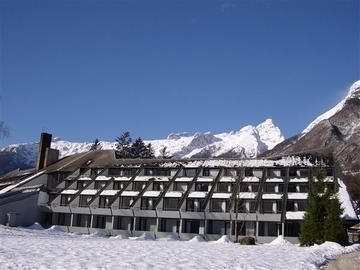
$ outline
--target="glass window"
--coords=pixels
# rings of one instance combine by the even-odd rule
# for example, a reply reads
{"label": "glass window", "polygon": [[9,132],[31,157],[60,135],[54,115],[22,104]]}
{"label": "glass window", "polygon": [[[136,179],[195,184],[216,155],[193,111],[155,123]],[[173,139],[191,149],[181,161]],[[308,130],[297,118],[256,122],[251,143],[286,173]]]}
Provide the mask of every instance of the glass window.
{"label": "glass window", "polygon": [[218,192],[227,193],[232,192],[232,184],[230,183],[223,183],[219,182],[217,188],[218,186],[218,190],[217,190]]}
{"label": "glass window", "polygon": [[143,189],[144,187],[145,189],[146,183],[147,182],[137,182],[139,181],[133,183],[133,190],[136,191],[142,191]]}
{"label": "glass window", "polygon": [[183,192],[187,190],[188,186],[188,184],[186,183],[175,182],[174,185],[174,191],[178,191]]}
{"label": "glass window", "polygon": [[179,198],[164,198],[163,203],[163,209],[166,211],[173,211],[178,210]]}
{"label": "glass window", "polygon": [[207,192],[209,189],[209,183],[196,183],[195,187],[195,191],[200,191]]}
{"label": "glass window", "polygon": [[184,172],[184,176],[187,177],[195,177],[196,175],[196,169],[184,169],[183,172]]}
{"label": "glass window", "polygon": [[119,204],[120,209],[129,209],[134,200],[133,197],[120,197],[120,206]]}
{"label": "glass window", "polygon": [[222,199],[212,199],[211,202],[211,211],[214,212],[227,212],[229,210],[228,207],[229,205],[228,200]]}

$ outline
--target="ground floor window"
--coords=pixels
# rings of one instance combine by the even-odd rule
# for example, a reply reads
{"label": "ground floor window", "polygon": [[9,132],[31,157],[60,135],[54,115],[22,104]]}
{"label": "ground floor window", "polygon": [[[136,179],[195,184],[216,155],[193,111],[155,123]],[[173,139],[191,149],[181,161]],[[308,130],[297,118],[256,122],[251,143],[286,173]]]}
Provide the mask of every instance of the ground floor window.
{"label": "ground floor window", "polygon": [[154,218],[137,218],[137,222],[136,230],[141,231],[151,231],[155,230],[156,224],[156,219]]}
{"label": "ground floor window", "polygon": [[159,231],[162,232],[178,233],[179,232],[180,220],[176,219],[171,219],[164,218],[160,219],[160,226]]}
{"label": "ground floor window", "polygon": [[55,219],[56,225],[65,226],[71,226],[71,214],[67,213],[58,213],[56,217],[55,215],[56,221]]}
{"label": "ground floor window", "polygon": [[208,220],[207,223],[207,233],[210,234],[215,234],[226,235],[228,232],[229,227],[230,229],[230,221],[212,220]]}
{"label": "ground floor window", "polygon": [[94,216],[94,223],[93,227],[96,228],[104,229],[106,225],[106,216],[99,215],[95,215],[97,216]]}
{"label": "ground floor window", "polygon": [[91,216],[86,214],[75,214],[74,217],[74,225],[78,227],[90,227],[91,225]]}
{"label": "ground floor window", "polygon": [[294,237],[298,237],[299,235],[300,227],[300,223],[296,221],[292,222],[286,222],[285,225],[285,236]]}
{"label": "ground floor window", "polygon": [[237,224],[237,229],[234,221],[233,224],[233,230],[234,234],[236,233],[236,228],[238,232],[238,235],[245,236],[255,236],[256,232],[256,222],[254,221],[238,221]]}
{"label": "ground floor window", "polygon": [[200,220],[183,220],[183,232],[186,233],[191,233],[198,234],[199,232],[200,224]]}
{"label": "ground floor window", "polygon": [[116,216],[114,222],[114,229],[121,230],[128,230],[132,231],[133,229],[133,217],[120,216]]}
{"label": "ground floor window", "polygon": [[281,223],[273,222],[259,222],[259,236],[277,236],[282,234],[281,227]]}

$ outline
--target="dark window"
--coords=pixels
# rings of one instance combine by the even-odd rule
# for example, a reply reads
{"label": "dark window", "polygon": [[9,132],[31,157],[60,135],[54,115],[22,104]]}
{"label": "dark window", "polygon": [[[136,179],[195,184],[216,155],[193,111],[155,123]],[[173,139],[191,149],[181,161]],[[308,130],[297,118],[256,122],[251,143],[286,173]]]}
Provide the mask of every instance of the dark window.
{"label": "dark window", "polygon": [[120,197],[120,201],[119,206],[120,209],[129,209],[133,201],[133,197]]}
{"label": "dark window", "polygon": [[282,183],[265,183],[264,186],[264,192],[267,193],[282,193],[283,191],[284,184]]}
{"label": "dark window", "polygon": [[155,198],[154,198],[144,197],[146,198],[141,198],[141,209],[144,210],[153,210],[153,209]]}
{"label": "dark window", "polygon": [[210,176],[210,169],[208,168],[204,168],[203,171],[203,176]]}
{"label": "dark window", "polygon": [[93,197],[92,196],[80,195],[79,200],[79,207],[87,207],[89,202],[91,201]]}
{"label": "dark window", "polygon": [[220,183],[222,182],[218,183],[217,187],[218,187],[217,191],[223,193],[233,192],[232,191],[232,184],[230,183]]}
{"label": "dark window", "polygon": [[90,182],[88,181],[77,181],[77,189],[82,189],[86,187]]}
{"label": "dark window", "polygon": [[245,168],[245,175],[246,177],[250,177],[254,176],[253,171],[253,169],[251,168]]}
{"label": "dark window", "polygon": [[209,183],[196,183],[195,186],[195,191],[200,191],[207,192],[209,187]]}
{"label": "dark window", "polygon": [[137,170],[132,168],[125,169],[115,168],[109,168],[108,171],[108,176],[119,176],[130,177],[135,175]]}
{"label": "dark window", "polygon": [[229,210],[229,204],[228,200],[222,199],[212,199],[211,202],[211,211],[214,212],[228,212]]}
{"label": "dark window", "polygon": [[278,230],[281,235],[281,224],[274,222],[259,222],[259,236],[278,236]]}
{"label": "dark window", "polygon": [[128,217],[116,216],[115,218],[114,225],[114,229],[121,230],[132,230],[133,224],[133,219],[132,217]]}
{"label": "dark window", "polygon": [[200,221],[201,220],[184,220],[183,224],[183,229],[184,233],[192,233],[197,234],[199,233]]}
{"label": "dark window", "polygon": [[257,183],[249,184],[251,183],[242,183],[240,186],[240,190],[243,192],[258,192],[259,184]]}
{"label": "dark window", "polygon": [[204,200],[202,199],[187,199],[186,204],[186,211],[193,212],[202,212],[203,210],[203,206]]}
{"label": "dark window", "polygon": [[299,184],[299,191],[302,193],[308,193],[309,191],[309,184],[307,183],[303,183],[305,184]]}
{"label": "dark window", "polygon": [[187,177],[195,177],[196,175],[196,169],[184,169],[183,172],[184,172],[184,176]]}
{"label": "dark window", "polygon": [[297,192],[296,188],[296,184],[292,183],[289,183],[288,186],[288,192],[293,192],[291,193],[296,192]]}
{"label": "dark window", "polygon": [[286,222],[285,225],[285,236],[294,237],[298,237],[299,235],[299,231],[300,227],[298,222]]}
{"label": "dark window", "polygon": [[91,176],[95,176],[99,174],[101,171],[101,169],[93,168],[92,167],[90,174],[91,172]]}
{"label": "dark window", "polygon": [[256,204],[255,200],[240,200],[238,204],[238,211],[241,213],[255,213],[256,211]]}
{"label": "dark window", "polygon": [[133,185],[133,190],[136,191],[142,191],[143,189],[146,185],[146,183],[144,182],[134,182]]}
{"label": "dark window", "polygon": [[215,234],[226,235],[227,233],[227,228],[230,227],[230,222],[228,221],[212,220],[208,220],[207,232],[209,234]]}
{"label": "dark window", "polygon": [[66,188],[70,187],[73,182],[69,180],[66,180],[65,183],[65,188]]}
{"label": "dark window", "polygon": [[82,175],[86,173],[88,169],[86,168],[80,168],[79,172],[81,176]]}
{"label": "dark window", "polygon": [[180,221],[176,219],[171,219],[164,218],[160,219],[160,232],[174,232],[178,233],[179,231],[179,229]]}
{"label": "dark window", "polygon": [[225,169],[224,174],[224,176],[233,177],[235,177],[237,175],[237,171],[234,169]]}
{"label": "dark window", "polygon": [[331,168],[326,168],[326,176],[333,176],[333,169]]}
{"label": "dark window", "polygon": [[94,228],[97,228],[104,229],[106,224],[106,216],[102,216],[98,215],[99,216],[94,216]]}
{"label": "dark window", "polygon": [[123,182],[115,181],[113,184],[113,189],[116,190],[120,190],[124,187],[124,183]]}
{"label": "dark window", "polygon": [[156,191],[162,191],[163,189],[163,184],[158,182],[154,182],[153,185],[153,190]]}
{"label": "dark window", "polygon": [[174,191],[178,191],[182,192],[187,190],[188,186],[188,184],[187,183],[183,183],[175,182],[174,185]]}
{"label": "dark window", "polygon": [[68,206],[71,199],[71,195],[61,195],[60,205],[63,206]]}
{"label": "dark window", "polygon": [[90,215],[82,214],[77,214],[75,215],[76,225],[74,226],[81,227],[90,227],[91,217]]}
{"label": "dark window", "polygon": [[262,209],[262,213],[271,213],[275,212],[273,210],[273,201],[267,200],[262,200],[261,203]]}
{"label": "dark window", "polygon": [[95,189],[101,189],[105,187],[107,183],[106,181],[95,181]]}
{"label": "dark window", "polygon": [[55,225],[66,226],[70,226],[71,224],[71,214],[65,213],[60,213],[56,214],[58,215],[57,220],[57,224]]}
{"label": "dark window", "polygon": [[171,170],[169,169],[153,168],[145,168],[144,173],[145,176],[170,176],[171,174]]}
{"label": "dark window", "polygon": [[163,210],[168,211],[174,211],[178,210],[179,198],[164,198],[163,201]]}
{"label": "dark window", "polygon": [[100,196],[99,199],[99,208],[105,208],[110,207],[111,198],[113,197],[107,196]]}

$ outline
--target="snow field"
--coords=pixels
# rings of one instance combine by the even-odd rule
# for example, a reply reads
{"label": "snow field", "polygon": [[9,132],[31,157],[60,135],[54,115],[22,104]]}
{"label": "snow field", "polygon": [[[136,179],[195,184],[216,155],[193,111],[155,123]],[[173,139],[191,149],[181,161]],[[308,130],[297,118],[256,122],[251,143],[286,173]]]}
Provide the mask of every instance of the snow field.
{"label": "snow field", "polygon": [[360,251],[360,245],[355,245],[348,247],[343,247],[335,243],[327,242],[319,246],[301,247],[289,243],[280,237],[276,239],[270,244],[251,246],[243,246],[229,242],[226,236],[217,241],[205,243],[201,237],[196,237],[189,241],[177,241],[173,238],[156,240],[150,239],[146,234],[137,238],[124,239],[124,237],[104,237],[99,233],[87,236],[61,232],[57,226],[44,230],[36,224],[29,229],[23,228],[11,228],[0,225],[0,269],[318,269],[320,265],[342,254],[355,251]]}

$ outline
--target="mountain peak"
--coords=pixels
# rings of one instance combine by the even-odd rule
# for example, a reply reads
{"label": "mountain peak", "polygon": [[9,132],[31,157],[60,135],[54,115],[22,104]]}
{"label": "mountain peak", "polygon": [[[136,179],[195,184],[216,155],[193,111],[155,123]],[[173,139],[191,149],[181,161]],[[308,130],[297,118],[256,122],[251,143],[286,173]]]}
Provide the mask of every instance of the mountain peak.
{"label": "mountain peak", "polygon": [[346,97],[346,99],[355,98],[360,98],[360,80],[359,80],[354,83],[353,84],[350,88],[348,93]]}
{"label": "mountain peak", "polygon": [[328,119],[335,115],[338,112],[343,109],[344,106],[347,100],[354,98],[360,98],[360,80],[352,84],[352,85],[349,89],[347,96],[342,100],[334,107],[328,111],[323,114],[319,116],[303,130],[302,134],[306,134],[307,133],[316,125],[323,120]]}

